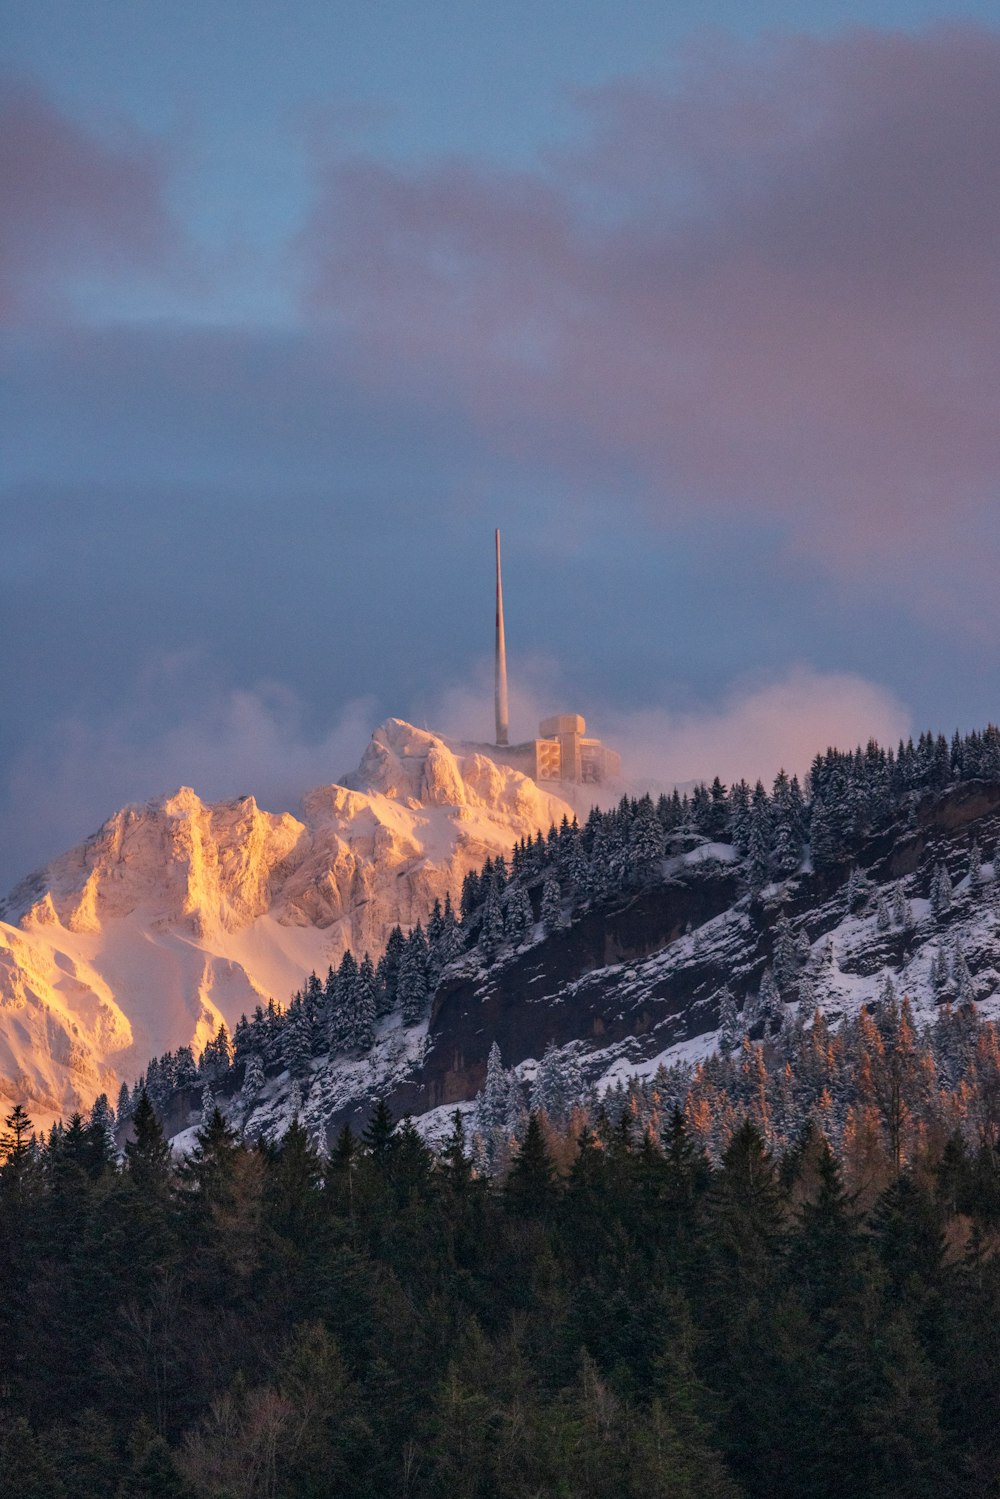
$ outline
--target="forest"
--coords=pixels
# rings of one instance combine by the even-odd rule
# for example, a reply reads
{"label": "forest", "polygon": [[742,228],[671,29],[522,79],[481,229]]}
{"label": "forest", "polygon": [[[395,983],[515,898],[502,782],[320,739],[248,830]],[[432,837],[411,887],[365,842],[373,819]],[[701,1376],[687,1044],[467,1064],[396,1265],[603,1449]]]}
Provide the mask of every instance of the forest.
{"label": "forest", "polygon": [[102,1115],[74,1119],[40,1148],[20,1107],[8,1116],[0,1178],[0,1260],[6,1293],[0,1302],[0,1466],[5,1492],[27,1499],[117,1499],[376,1496],[671,1496],[994,1496],[1000,1451],[1000,1177],[995,1109],[975,1106],[976,1126],[942,1133],[912,1126],[895,1142],[889,1092],[868,1154],[838,1152],[813,1114],[787,1149],[771,1150],[751,1110],[737,1118],[714,1161],[679,1106],[643,1122],[639,1099],[558,1125],[533,1110],[503,1174],[479,1174],[460,1119],[437,1154],[380,1105],[360,1140],[346,1128],[325,1160],[296,1123],[278,1144],[241,1142],[215,1110],[186,1161],[173,1162],[149,1098],[140,1097],[122,1160]]}

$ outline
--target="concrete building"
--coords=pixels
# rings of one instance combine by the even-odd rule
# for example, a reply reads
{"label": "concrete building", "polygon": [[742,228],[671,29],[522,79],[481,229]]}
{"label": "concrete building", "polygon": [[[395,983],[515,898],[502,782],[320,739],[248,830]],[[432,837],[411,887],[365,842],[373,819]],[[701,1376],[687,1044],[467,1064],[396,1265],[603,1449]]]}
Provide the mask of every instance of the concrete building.
{"label": "concrete building", "polygon": [[619,779],[621,775],[621,758],[618,752],[604,745],[601,740],[587,736],[585,720],[578,714],[564,714],[547,718],[540,723],[538,737],[519,744],[498,746],[483,745],[481,750],[499,763],[509,765],[539,782],[561,781],[572,784],[596,784]]}

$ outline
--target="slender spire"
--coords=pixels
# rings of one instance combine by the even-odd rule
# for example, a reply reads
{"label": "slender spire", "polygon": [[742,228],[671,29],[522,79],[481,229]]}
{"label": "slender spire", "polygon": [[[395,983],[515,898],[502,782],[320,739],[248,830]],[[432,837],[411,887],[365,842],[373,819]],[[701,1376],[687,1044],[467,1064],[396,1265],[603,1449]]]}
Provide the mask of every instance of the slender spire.
{"label": "slender spire", "polygon": [[498,528],[495,533],[496,561],[496,632],[495,687],[496,740],[498,746],[508,745],[509,720],[503,607],[501,574],[500,533]]}

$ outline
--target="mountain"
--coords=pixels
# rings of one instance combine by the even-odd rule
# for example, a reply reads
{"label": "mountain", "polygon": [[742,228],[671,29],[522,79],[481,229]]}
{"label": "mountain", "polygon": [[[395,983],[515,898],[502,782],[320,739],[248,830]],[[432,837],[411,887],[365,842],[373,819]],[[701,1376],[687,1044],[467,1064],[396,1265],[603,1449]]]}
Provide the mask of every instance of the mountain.
{"label": "mountain", "polygon": [[[827,1030],[905,999],[912,1025],[932,1028],[949,1008],[980,1025],[1000,1017],[1000,870],[991,854],[1000,840],[1000,768],[973,756],[952,764],[929,737],[930,754],[869,750],[817,758],[810,780],[819,790],[807,806],[795,783],[780,775],[771,796],[742,784],[685,800],[627,801],[610,813],[592,813],[585,827],[524,852],[501,879],[485,870],[462,927],[466,949],[434,978],[425,1012],[409,1021],[390,993],[385,1014],[359,1045],[338,1018],[355,1003],[354,979],[295,1002],[286,1017],[259,1017],[237,1031],[235,1059],[217,1060],[186,1086],[171,1085],[173,1059],[161,1058],[147,1076],[157,1107],[182,1145],[201,1121],[205,1081],[231,1121],[252,1136],[279,1137],[296,1113],[322,1146],[345,1124],[362,1127],[378,1099],[417,1118],[429,1139],[445,1129],[456,1106],[468,1113],[486,1085],[494,1044],[502,1061],[510,1130],[531,1105],[559,1093],[563,1110],[637,1078],[689,1106],[701,1084],[697,1065],[716,1051],[751,1047],[747,1066],[778,1071],[821,1012]],[[738,1104],[747,1076],[731,1066],[725,1084]],[[854,1085],[844,1076],[842,1096],[833,1099],[843,1125]]]}
{"label": "mountain", "polygon": [[358,769],[342,781],[307,793],[298,816],[262,810],[251,796],[209,806],[191,788],[115,813],[94,835],[21,883],[2,904],[0,928],[0,1098],[26,1102],[38,1124],[90,1104],[98,1092],[116,1093],[121,1080],[134,1077],[152,1055],[189,1044],[198,1053],[224,1022],[232,1029],[242,1012],[272,998],[283,1006],[311,969],[323,974],[348,948],[380,954],[393,925],[413,926],[449,889],[457,899],[465,873],[573,810],[517,772],[394,718],[377,729]]}

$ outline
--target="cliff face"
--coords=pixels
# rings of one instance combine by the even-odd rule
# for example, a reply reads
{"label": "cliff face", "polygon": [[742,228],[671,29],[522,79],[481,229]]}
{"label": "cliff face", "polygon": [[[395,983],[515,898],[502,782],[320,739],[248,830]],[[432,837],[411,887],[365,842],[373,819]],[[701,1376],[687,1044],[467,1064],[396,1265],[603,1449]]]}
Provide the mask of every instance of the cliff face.
{"label": "cliff face", "polygon": [[151,1055],[191,1043],[199,1050],[224,1020],[231,1029],[241,1013],[272,997],[284,1004],[312,968],[322,973],[348,949],[378,953],[396,922],[408,929],[450,890],[457,899],[465,873],[571,810],[519,774],[476,754],[464,755],[433,734],[390,719],[377,730],[356,773],[306,795],[299,816],[264,812],[252,798],[208,806],[190,789],[116,812],[95,835],[19,885],[5,903],[0,930],[0,1099],[25,1101],[37,1124],[83,1106],[140,1070]]}

